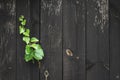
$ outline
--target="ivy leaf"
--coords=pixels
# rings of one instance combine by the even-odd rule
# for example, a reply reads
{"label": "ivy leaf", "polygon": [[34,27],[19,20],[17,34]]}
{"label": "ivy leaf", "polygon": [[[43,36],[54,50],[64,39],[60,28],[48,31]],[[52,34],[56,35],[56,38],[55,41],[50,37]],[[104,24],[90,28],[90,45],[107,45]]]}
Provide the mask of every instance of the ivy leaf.
{"label": "ivy leaf", "polygon": [[24,16],[23,15],[19,16],[24,19]]}
{"label": "ivy leaf", "polygon": [[20,17],[19,16],[19,21],[23,21],[24,20]]}
{"label": "ivy leaf", "polygon": [[32,37],[31,40],[31,42],[38,42],[39,41],[36,37]]}
{"label": "ivy leaf", "polygon": [[42,49],[36,49],[34,53],[34,58],[37,60],[42,60],[44,56],[44,53]]}
{"label": "ivy leaf", "polygon": [[25,54],[30,54],[34,51],[33,50],[30,46],[31,45],[26,45],[25,50]]}
{"label": "ivy leaf", "polygon": [[30,38],[28,37],[23,37],[23,41],[26,42],[27,45],[30,41]]}
{"label": "ivy leaf", "polygon": [[27,62],[31,60],[33,60],[33,56],[34,58],[33,53],[29,54],[25,54],[25,57],[24,58],[26,62]]}
{"label": "ivy leaf", "polygon": [[35,49],[41,49],[41,46],[38,44],[31,44],[31,47]]}
{"label": "ivy leaf", "polygon": [[27,30],[22,34],[25,36],[30,36],[30,30],[29,29],[25,29]]}
{"label": "ivy leaf", "polygon": [[44,56],[44,53],[42,48],[40,44],[36,44],[36,42],[37,42],[40,40],[35,37],[30,38],[30,29],[27,29],[23,26],[25,26],[27,21],[26,20],[22,14],[19,18],[19,20],[21,24],[19,27],[19,33],[22,34],[23,34],[23,41],[27,44],[25,48],[25,54],[24,58],[26,62],[33,60],[34,62],[34,59],[38,60],[42,60]]}
{"label": "ivy leaf", "polygon": [[33,60],[34,57],[33,50],[30,46],[31,45],[26,45],[25,52],[25,57],[24,57],[26,62],[27,62],[31,60]]}
{"label": "ivy leaf", "polygon": [[23,21],[24,17],[22,14],[19,18],[19,21]]}
{"label": "ivy leaf", "polygon": [[25,32],[25,28],[21,26],[19,26],[19,33],[21,34]]}
{"label": "ivy leaf", "polygon": [[26,24],[26,20],[24,19],[21,23],[21,25],[25,26]]}

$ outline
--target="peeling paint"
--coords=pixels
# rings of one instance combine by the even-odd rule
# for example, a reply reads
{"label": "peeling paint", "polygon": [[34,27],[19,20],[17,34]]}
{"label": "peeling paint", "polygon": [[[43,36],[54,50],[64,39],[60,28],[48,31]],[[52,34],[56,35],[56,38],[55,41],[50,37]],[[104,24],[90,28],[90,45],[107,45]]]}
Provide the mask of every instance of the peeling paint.
{"label": "peeling paint", "polygon": [[79,4],[81,2],[77,1],[76,0],[76,4]]}
{"label": "peeling paint", "polygon": [[9,15],[13,16],[14,14],[15,16],[15,1],[11,1],[6,4],[7,8],[8,11],[9,9]]}
{"label": "peeling paint", "polygon": [[96,15],[95,17],[95,21],[94,26],[99,25],[102,32],[104,32],[104,28],[105,28],[108,21],[108,0],[98,0],[96,1],[97,5],[97,8],[94,10],[97,10],[99,15]]}
{"label": "peeling paint", "polygon": [[49,16],[52,15],[57,15],[57,16],[61,14],[62,4],[62,0],[53,1],[55,0],[48,1],[42,0],[42,4],[41,8],[44,10],[48,10],[48,14]]}
{"label": "peeling paint", "polygon": [[13,15],[11,16],[16,15],[15,12],[15,3],[14,0],[10,11],[10,15]]}
{"label": "peeling paint", "polygon": [[53,33],[54,35],[55,32],[54,27],[57,25],[53,25],[55,26],[49,24],[48,26],[49,34],[53,35],[51,34]]}
{"label": "peeling paint", "polygon": [[119,75],[117,75],[116,78],[119,79]]}
{"label": "peeling paint", "polygon": [[58,0],[57,2],[58,6],[55,8],[55,12],[56,16],[58,14],[60,14],[62,4],[62,0]]}
{"label": "peeling paint", "polygon": [[61,44],[62,38],[61,40],[62,34],[58,33],[60,32],[60,27],[56,24],[49,24],[48,27],[48,35],[50,39],[51,37],[50,43],[52,44],[51,48],[55,48],[60,46]]}
{"label": "peeling paint", "polygon": [[14,34],[15,28],[15,26],[13,22],[7,22],[5,26],[5,27],[7,31],[7,33]]}

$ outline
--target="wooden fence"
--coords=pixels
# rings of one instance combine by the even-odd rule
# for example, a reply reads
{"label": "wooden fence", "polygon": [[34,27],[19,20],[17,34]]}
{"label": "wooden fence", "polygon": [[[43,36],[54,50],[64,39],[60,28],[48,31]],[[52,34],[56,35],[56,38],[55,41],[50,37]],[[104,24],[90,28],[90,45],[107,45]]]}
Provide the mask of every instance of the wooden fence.
{"label": "wooden fence", "polygon": [[[111,1],[105,0],[0,0],[0,80],[45,80],[44,72],[47,70],[49,73],[48,80],[120,80],[120,35],[119,37],[120,31],[120,14],[119,16],[120,6],[119,8],[120,0],[109,0]],[[19,26],[18,17],[23,14],[27,20],[27,26],[31,31],[31,35],[39,38],[45,53],[44,60],[41,61],[41,68],[39,69],[37,63],[33,64],[32,62],[26,63],[24,60],[24,48],[25,44],[22,41],[21,37],[18,32],[18,24]],[[67,50],[71,50],[71,53],[66,53]]]}

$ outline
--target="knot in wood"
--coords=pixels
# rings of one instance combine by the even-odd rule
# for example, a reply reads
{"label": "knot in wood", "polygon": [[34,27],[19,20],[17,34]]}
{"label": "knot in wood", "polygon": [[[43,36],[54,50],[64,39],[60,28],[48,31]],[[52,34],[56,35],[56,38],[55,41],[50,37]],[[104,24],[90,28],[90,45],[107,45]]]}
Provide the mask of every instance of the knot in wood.
{"label": "knot in wood", "polygon": [[73,52],[69,49],[66,49],[66,54],[69,56],[73,56]]}

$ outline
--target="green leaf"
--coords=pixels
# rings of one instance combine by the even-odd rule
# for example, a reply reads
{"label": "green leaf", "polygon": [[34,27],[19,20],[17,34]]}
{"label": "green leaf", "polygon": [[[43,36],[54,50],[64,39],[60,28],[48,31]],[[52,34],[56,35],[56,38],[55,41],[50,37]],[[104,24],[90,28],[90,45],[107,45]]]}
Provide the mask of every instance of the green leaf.
{"label": "green leaf", "polygon": [[23,19],[21,18],[19,18],[19,21],[23,21]]}
{"label": "green leaf", "polygon": [[42,49],[36,49],[34,53],[34,58],[37,60],[42,60],[44,56],[44,53]]}
{"label": "green leaf", "polygon": [[25,26],[27,21],[26,20],[22,14],[19,18],[19,20],[21,23],[21,25],[19,27],[19,33],[22,34],[23,34],[24,38],[23,36],[23,41],[27,44],[25,48],[25,54],[24,58],[26,62],[33,60],[34,62],[34,59],[38,60],[42,60],[44,56],[44,53],[42,47],[41,48],[40,44],[36,44],[36,42],[37,42],[40,40],[35,37],[30,38],[30,29],[27,29],[23,26]]}
{"label": "green leaf", "polygon": [[29,29],[25,29],[27,30],[22,34],[25,36],[30,36],[30,30]]}
{"label": "green leaf", "polygon": [[36,43],[30,45],[30,46],[35,49],[41,49],[41,46],[38,44],[34,44]]}
{"label": "green leaf", "polygon": [[24,19],[24,16],[23,15],[19,16]]}
{"label": "green leaf", "polygon": [[25,26],[26,24],[26,20],[24,19],[21,23],[21,25]]}
{"label": "green leaf", "polygon": [[32,37],[31,40],[31,42],[38,42],[39,41],[36,37]]}
{"label": "green leaf", "polygon": [[23,41],[26,42],[27,45],[30,41],[30,38],[28,37],[23,37]]}
{"label": "green leaf", "polygon": [[33,60],[33,56],[34,58],[33,54],[34,53],[30,54],[25,54],[25,57],[24,58],[27,63],[28,61]]}
{"label": "green leaf", "polygon": [[21,26],[19,26],[19,33],[21,34],[25,32],[25,28]]}
{"label": "green leaf", "polygon": [[28,61],[33,60],[34,56],[33,52],[34,50],[29,46],[31,45],[26,45],[25,52],[25,61],[28,62]]}
{"label": "green leaf", "polygon": [[22,14],[19,18],[19,21],[23,21],[24,17]]}
{"label": "green leaf", "polygon": [[34,51],[33,50],[30,46],[31,45],[26,45],[25,50],[25,54],[30,54]]}

